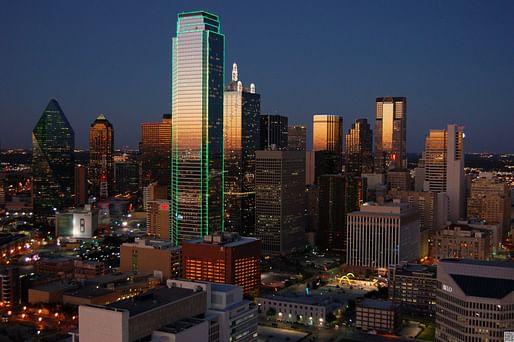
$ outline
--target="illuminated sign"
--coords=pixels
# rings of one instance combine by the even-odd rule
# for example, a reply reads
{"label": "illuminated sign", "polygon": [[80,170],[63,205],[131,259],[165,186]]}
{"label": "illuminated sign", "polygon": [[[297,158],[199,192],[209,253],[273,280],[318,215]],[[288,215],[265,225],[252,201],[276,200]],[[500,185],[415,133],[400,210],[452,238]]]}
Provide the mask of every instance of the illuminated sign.
{"label": "illuminated sign", "polygon": [[450,293],[454,291],[453,290],[452,287],[445,284],[443,284],[442,287],[443,290]]}

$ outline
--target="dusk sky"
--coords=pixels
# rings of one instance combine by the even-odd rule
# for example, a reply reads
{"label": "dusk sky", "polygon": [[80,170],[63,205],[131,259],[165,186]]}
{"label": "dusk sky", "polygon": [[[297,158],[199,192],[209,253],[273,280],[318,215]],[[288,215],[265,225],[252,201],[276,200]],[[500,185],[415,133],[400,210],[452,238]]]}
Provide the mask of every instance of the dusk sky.
{"label": "dusk sky", "polygon": [[77,148],[86,148],[89,125],[99,113],[104,113],[114,126],[116,147],[138,147],[141,122],[159,121],[162,114],[171,112],[171,38],[175,36],[177,12],[204,9],[219,15],[226,40],[226,77],[228,81],[232,62],[238,62],[240,79],[246,84],[253,82],[262,96],[262,113],[288,115],[290,123],[305,123],[311,132],[313,113],[337,113],[343,116],[345,133],[357,117],[366,117],[374,125],[374,105],[376,96],[406,96],[408,101],[407,124],[407,152],[422,151],[424,138],[429,128],[444,128],[448,122],[466,126],[466,152],[514,152],[514,1],[209,1],[3,1],[0,13],[0,137],[1,147],[31,147],[31,132],[51,97],[57,99],[75,131]]}

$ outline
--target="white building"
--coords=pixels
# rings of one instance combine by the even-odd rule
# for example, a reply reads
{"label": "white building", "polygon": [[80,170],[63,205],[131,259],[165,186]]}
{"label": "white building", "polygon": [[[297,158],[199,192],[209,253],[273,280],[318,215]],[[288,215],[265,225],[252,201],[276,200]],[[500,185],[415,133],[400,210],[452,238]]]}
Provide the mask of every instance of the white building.
{"label": "white building", "polygon": [[486,341],[493,342],[508,341],[507,336],[514,331],[514,261],[497,262],[470,260],[459,260],[449,259],[439,262],[437,275],[436,310],[436,341]]}
{"label": "white building", "polygon": [[98,209],[91,209],[91,205],[85,205],[83,209],[73,209],[67,212],[60,213],[56,213],[56,223],[57,235],[61,237],[79,239],[90,239],[98,228]]}
{"label": "white building", "polygon": [[374,203],[365,203],[360,210],[347,215],[347,265],[375,268],[382,268],[386,269],[392,264],[397,264],[401,261],[412,261],[419,258],[420,248],[420,222],[417,210],[403,203],[394,202],[381,205]]}

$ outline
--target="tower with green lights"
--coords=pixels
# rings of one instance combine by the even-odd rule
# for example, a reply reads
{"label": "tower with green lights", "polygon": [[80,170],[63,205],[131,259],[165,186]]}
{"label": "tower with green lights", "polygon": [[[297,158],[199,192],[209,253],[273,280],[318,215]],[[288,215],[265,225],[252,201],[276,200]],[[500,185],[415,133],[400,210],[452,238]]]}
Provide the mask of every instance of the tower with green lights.
{"label": "tower with green lights", "polygon": [[74,132],[57,101],[51,99],[32,132],[32,182],[34,222],[34,226],[38,228],[48,228],[55,217],[55,212],[72,205],[72,192],[74,188]]}
{"label": "tower with green lights", "polygon": [[170,239],[176,246],[185,240],[199,238],[211,232],[224,231],[224,178],[223,115],[224,67],[224,35],[220,33],[219,17],[204,11],[178,13],[177,32],[172,41],[172,129],[170,203]]}

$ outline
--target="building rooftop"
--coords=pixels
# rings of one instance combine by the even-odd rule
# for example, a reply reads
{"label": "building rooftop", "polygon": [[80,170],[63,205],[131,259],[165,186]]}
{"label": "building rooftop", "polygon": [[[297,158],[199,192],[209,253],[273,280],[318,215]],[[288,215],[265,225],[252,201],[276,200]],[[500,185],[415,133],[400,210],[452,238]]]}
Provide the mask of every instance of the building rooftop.
{"label": "building rooftop", "polygon": [[410,213],[414,213],[418,211],[407,203],[401,203],[396,201],[394,202],[386,202],[382,204],[377,203],[373,202],[366,202],[361,206],[360,211],[356,211],[349,214],[356,215],[365,215],[388,216],[397,216],[403,214]]}
{"label": "building rooftop", "polygon": [[321,306],[328,307],[332,305],[335,299],[329,295],[315,295],[311,296],[301,295],[301,296],[294,294],[284,294],[282,295],[265,295],[260,298],[264,299],[302,304],[317,306]]}
{"label": "building rooftop", "polygon": [[482,297],[484,298],[501,299],[514,291],[514,279],[504,279],[485,277],[473,276],[467,275],[449,274],[467,296]]}
{"label": "building rooftop", "polygon": [[466,259],[443,259],[439,262],[442,263],[448,263],[455,264],[455,263],[471,265],[483,266],[492,267],[497,267],[512,268],[514,273],[514,261],[510,260],[506,261],[488,261],[484,260]]}
{"label": "building rooftop", "polygon": [[74,290],[65,292],[64,295],[82,298],[93,298],[106,295],[107,294],[113,293],[114,291],[106,288],[100,287],[99,288],[92,286],[87,286],[89,287],[85,287],[78,289]]}
{"label": "building rooftop", "polygon": [[365,298],[358,301],[358,302],[364,306],[364,307],[369,308],[384,310],[390,310],[394,309],[394,303],[391,301],[376,300],[374,299]]}
{"label": "building rooftop", "polygon": [[40,285],[30,289],[33,290],[49,292],[67,291],[70,290],[75,289],[79,286],[78,285],[67,283],[69,282],[58,281],[54,281],[56,282],[51,282],[46,284]]}
{"label": "building rooftop", "polygon": [[162,327],[156,330],[168,333],[170,333],[177,334],[183,331],[191,328],[204,322],[206,321],[204,319],[192,318],[187,318],[176,322]]}
{"label": "building rooftop", "polygon": [[150,310],[173,303],[194,295],[196,291],[189,289],[173,287],[171,288],[162,288],[151,290],[144,294],[132,298],[112,303],[104,306],[109,309],[128,310],[130,317],[135,316]]}
{"label": "building rooftop", "polygon": [[228,233],[226,232],[222,234],[213,234],[207,235],[200,239],[191,240],[184,243],[191,244],[202,244],[217,245],[221,245],[225,247],[235,247],[240,246],[257,241],[258,239],[251,237],[243,237],[236,233]]}
{"label": "building rooftop", "polygon": [[437,273],[437,266],[427,265],[416,264],[408,263],[404,263],[406,264],[401,264],[396,266],[396,268],[395,273],[399,275],[413,275],[420,274],[429,275],[435,278]]}

